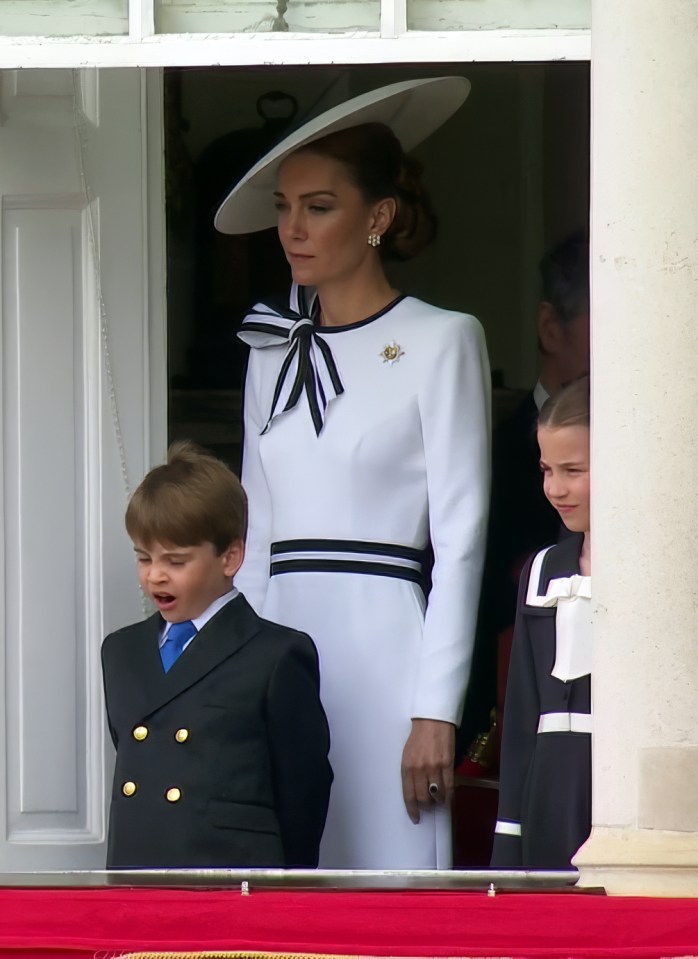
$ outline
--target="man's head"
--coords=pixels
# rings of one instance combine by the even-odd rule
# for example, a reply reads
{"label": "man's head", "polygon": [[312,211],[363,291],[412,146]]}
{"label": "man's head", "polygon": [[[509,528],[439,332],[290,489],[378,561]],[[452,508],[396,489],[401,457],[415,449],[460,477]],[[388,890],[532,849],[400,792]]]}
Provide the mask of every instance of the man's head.
{"label": "man's head", "polygon": [[543,358],[541,382],[549,393],[554,393],[564,385],[589,372],[590,358],[589,335],[589,245],[587,233],[580,230],[568,236],[546,253],[541,261],[542,295],[538,315],[538,339]]}
{"label": "man's head", "polygon": [[230,589],[232,578],[242,564],[247,521],[246,496],[237,478],[221,461],[190,443],[179,442],[171,445],[166,463],[151,470],[134,493],[128,505],[125,522],[136,551],[141,586],[168,621],[178,622],[196,618],[216,599]]}

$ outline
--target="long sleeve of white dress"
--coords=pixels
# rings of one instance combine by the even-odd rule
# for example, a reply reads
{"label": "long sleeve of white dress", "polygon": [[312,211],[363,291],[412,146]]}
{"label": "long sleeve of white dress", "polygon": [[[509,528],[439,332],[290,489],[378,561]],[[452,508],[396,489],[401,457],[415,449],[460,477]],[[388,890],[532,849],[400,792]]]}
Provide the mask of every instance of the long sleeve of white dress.
{"label": "long sleeve of white dress", "polygon": [[426,465],[430,537],[434,553],[432,587],[426,611],[422,647],[413,700],[412,717],[436,719],[459,724],[473,647],[484,554],[489,491],[490,451],[490,376],[484,334],[478,321],[472,316],[452,314],[450,320],[432,329],[440,339],[433,366],[422,381],[418,399]]}

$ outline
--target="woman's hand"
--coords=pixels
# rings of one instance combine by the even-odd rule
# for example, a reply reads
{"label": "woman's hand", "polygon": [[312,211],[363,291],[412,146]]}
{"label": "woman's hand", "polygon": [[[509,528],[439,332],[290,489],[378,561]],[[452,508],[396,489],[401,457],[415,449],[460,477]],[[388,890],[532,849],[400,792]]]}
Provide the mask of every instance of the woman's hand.
{"label": "woman's hand", "polygon": [[[429,806],[435,802],[451,804],[454,785],[455,726],[448,722],[426,719],[413,719],[411,732],[407,740],[403,751],[401,772],[404,802],[411,820],[416,824],[420,819],[420,806]],[[429,789],[430,785],[435,785],[438,790]]]}

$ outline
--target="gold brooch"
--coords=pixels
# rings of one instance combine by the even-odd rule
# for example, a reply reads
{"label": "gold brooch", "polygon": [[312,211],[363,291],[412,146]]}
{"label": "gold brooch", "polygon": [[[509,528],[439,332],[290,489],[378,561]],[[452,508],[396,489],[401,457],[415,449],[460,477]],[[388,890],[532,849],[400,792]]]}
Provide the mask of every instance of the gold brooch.
{"label": "gold brooch", "polygon": [[383,362],[392,365],[397,362],[406,353],[402,350],[401,346],[393,341],[385,346],[384,350],[378,355],[383,358]]}

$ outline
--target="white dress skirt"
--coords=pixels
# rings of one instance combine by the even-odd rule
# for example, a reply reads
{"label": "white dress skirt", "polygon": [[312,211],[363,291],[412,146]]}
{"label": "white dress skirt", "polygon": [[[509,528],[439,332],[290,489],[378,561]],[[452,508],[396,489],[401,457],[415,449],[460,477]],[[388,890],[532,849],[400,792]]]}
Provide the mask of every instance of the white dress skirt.
{"label": "white dress skirt", "polygon": [[[252,347],[245,390],[245,433],[242,480],[249,498],[250,523],[245,563],[234,581],[262,617],[310,633],[319,651],[322,699],[330,725],[334,780],[319,864],[324,868],[373,869],[448,868],[451,864],[450,814],[442,805],[424,811],[418,826],[409,820],[402,797],[401,756],[414,717],[459,722],[471,659],[483,559],[489,482],[490,373],[482,330],[475,317],[441,310],[410,297],[400,297],[379,314],[345,328],[305,327],[308,366],[299,351],[288,347],[299,327],[295,313],[258,312],[248,317],[240,334]],[[430,540],[434,551],[433,583],[427,606],[420,583],[422,555]],[[291,309],[309,313],[298,297],[308,293],[293,286]],[[293,382],[312,384],[293,398]],[[278,318],[286,327],[272,332]]]}

